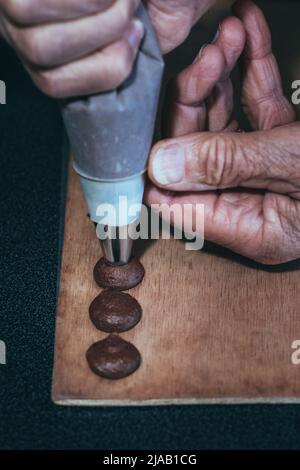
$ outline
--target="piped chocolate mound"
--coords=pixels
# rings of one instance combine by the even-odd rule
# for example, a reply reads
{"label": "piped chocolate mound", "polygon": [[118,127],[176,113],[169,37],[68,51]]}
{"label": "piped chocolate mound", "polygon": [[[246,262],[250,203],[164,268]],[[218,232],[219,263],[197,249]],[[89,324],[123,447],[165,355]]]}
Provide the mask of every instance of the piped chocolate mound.
{"label": "piped chocolate mound", "polygon": [[110,333],[118,333],[127,331],[134,327],[140,320],[142,315],[142,309],[138,301],[128,294],[120,292],[113,291],[107,290],[109,291],[104,291],[95,298],[91,304],[89,310],[91,320],[97,329]]}
{"label": "piped chocolate mound", "polygon": [[100,287],[107,288],[120,291],[124,290],[128,290],[134,287],[139,284],[142,280],[144,276],[145,272],[143,267],[141,263],[136,259],[132,259],[128,264],[122,265],[117,265],[109,263],[105,258],[101,258],[95,266],[94,271],[94,278],[96,282]]}
{"label": "piped chocolate mound", "polygon": [[95,374],[108,379],[120,379],[128,376],[138,369],[141,363],[141,355],[134,345],[124,340],[117,335],[110,335],[105,339],[93,344],[88,350],[86,354],[86,358],[90,368]]}

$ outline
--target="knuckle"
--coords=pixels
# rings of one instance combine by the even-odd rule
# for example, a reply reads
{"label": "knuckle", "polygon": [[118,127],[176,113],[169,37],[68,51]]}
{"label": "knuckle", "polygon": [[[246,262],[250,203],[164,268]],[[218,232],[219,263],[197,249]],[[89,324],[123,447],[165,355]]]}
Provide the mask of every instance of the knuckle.
{"label": "knuckle", "polygon": [[124,29],[132,18],[134,11],[133,5],[133,1],[131,0],[127,0],[127,1],[120,3],[118,18],[119,24],[120,24],[120,28]]}
{"label": "knuckle", "polygon": [[284,259],[281,258],[277,251],[274,250],[274,248],[272,249],[269,247],[264,248],[266,249],[261,250],[257,257],[257,261],[262,264],[268,266],[272,266],[280,264],[284,262]]}
{"label": "knuckle", "polygon": [[268,129],[291,123],[294,120],[295,116],[294,112],[287,99],[283,95],[273,97],[262,105],[261,113],[262,117],[260,125],[262,129]]}
{"label": "knuckle", "polygon": [[36,73],[34,79],[35,82],[38,87],[41,91],[47,95],[52,98],[56,98],[56,99],[65,97],[65,96],[61,89],[61,83],[59,83],[57,79],[50,73],[52,72],[43,71],[39,71],[41,72]]}
{"label": "knuckle", "polygon": [[47,65],[47,51],[43,46],[43,42],[39,32],[33,30],[29,30],[24,29],[19,31],[15,39],[21,52],[21,53],[27,61],[35,65],[39,66]]}
{"label": "knuckle", "polygon": [[23,23],[27,23],[30,19],[32,12],[33,8],[33,4],[32,0],[10,0],[7,2],[5,2],[4,9],[7,15],[14,21],[21,24]]}
{"label": "knuckle", "polygon": [[214,187],[236,184],[238,177],[238,173],[235,162],[236,148],[234,141],[225,135],[220,135],[210,138],[202,147],[199,161],[200,169],[200,173],[205,175],[205,183]]}
{"label": "knuckle", "polygon": [[124,44],[120,53],[114,62],[114,67],[112,75],[112,80],[115,87],[119,86],[122,83],[127,79],[131,72],[133,63],[132,58],[132,53],[128,45]]}

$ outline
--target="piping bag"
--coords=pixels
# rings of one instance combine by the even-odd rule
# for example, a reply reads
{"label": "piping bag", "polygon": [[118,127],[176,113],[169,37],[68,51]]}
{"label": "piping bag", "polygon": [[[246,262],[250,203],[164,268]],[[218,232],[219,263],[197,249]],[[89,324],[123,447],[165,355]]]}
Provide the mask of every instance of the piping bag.
{"label": "piping bag", "polygon": [[[164,63],[152,25],[145,8],[142,4],[137,11],[137,15],[144,24],[145,33],[132,74],[123,85],[112,91],[86,97],[73,98],[62,102],[62,113],[74,159],[74,169],[79,174],[90,217],[102,234],[100,240],[104,257],[111,263],[125,264],[130,260],[133,242],[130,236],[130,228],[138,225],[144,191],[147,160],[152,144],[164,67]],[[138,209],[135,211],[128,211],[129,207]]]}

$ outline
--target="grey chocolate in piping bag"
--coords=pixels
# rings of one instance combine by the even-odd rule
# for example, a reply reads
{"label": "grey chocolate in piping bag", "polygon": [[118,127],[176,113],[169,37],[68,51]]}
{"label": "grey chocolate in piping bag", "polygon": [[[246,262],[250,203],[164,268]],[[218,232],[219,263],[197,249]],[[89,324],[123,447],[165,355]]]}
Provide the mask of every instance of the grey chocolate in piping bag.
{"label": "grey chocolate in piping bag", "polygon": [[118,215],[120,196],[126,196],[128,207],[132,204],[141,204],[144,190],[144,182],[147,159],[151,148],[160,93],[164,64],[156,37],[144,6],[140,5],[136,15],[144,22],[145,34],[132,75],[123,85],[113,91],[87,97],[71,99],[64,102],[62,111],[74,158],[74,168],[80,176],[83,189],[91,218],[94,222],[101,223],[100,214],[97,208],[100,204],[112,204],[116,210],[116,220],[108,220],[107,225],[118,226],[128,225],[138,218],[140,214],[128,215],[125,210],[121,210],[121,219]]}

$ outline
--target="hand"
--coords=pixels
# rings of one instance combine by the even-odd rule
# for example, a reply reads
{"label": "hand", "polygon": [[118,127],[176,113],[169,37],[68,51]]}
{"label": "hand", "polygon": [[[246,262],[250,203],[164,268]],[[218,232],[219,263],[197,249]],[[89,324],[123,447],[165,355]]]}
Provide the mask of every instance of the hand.
{"label": "hand", "polygon": [[[133,17],[141,0],[0,0],[0,33],[17,52],[36,85],[49,96],[61,98],[91,94],[116,88],[127,79],[132,70],[140,43],[144,33],[142,23]],[[147,6],[160,40],[163,53],[170,51],[184,40],[195,22],[216,0],[147,0]]]}
{"label": "hand", "polygon": [[[145,196],[148,203],[205,204],[205,238],[264,264],[277,264],[300,258],[300,124],[294,122],[294,113],[292,107],[283,95],[277,63],[272,53],[270,32],[262,13],[250,0],[238,1],[235,11],[241,21],[231,18],[221,24],[221,31],[215,44],[206,47],[198,61],[180,75],[173,86],[174,99],[171,105],[173,116],[170,127],[172,139],[158,143],[153,149],[150,157],[149,176],[157,187],[151,186]],[[233,50],[229,35],[235,35],[237,52],[238,36],[242,42],[242,27],[246,30],[246,46],[243,55],[243,81],[242,100],[245,111],[255,131],[250,133],[229,132],[236,126],[231,124],[232,96],[227,72],[222,76],[222,53],[226,64]],[[205,130],[205,122],[209,122],[207,130],[214,131],[223,127],[223,132],[198,132]],[[203,101],[213,91],[206,108]],[[235,27],[228,28],[228,22],[235,22]]]}
{"label": "hand", "polygon": [[42,91],[51,96],[57,98],[94,93],[115,88],[123,82],[130,74],[143,34],[143,24],[133,16],[141,0],[0,0],[0,33],[18,53],[34,81]]}
{"label": "hand", "polygon": [[217,0],[144,0],[148,8],[152,22],[156,30],[157,35],[160,42],[163,53],[169,52],[182,43],[186,39],[195,23]]}

